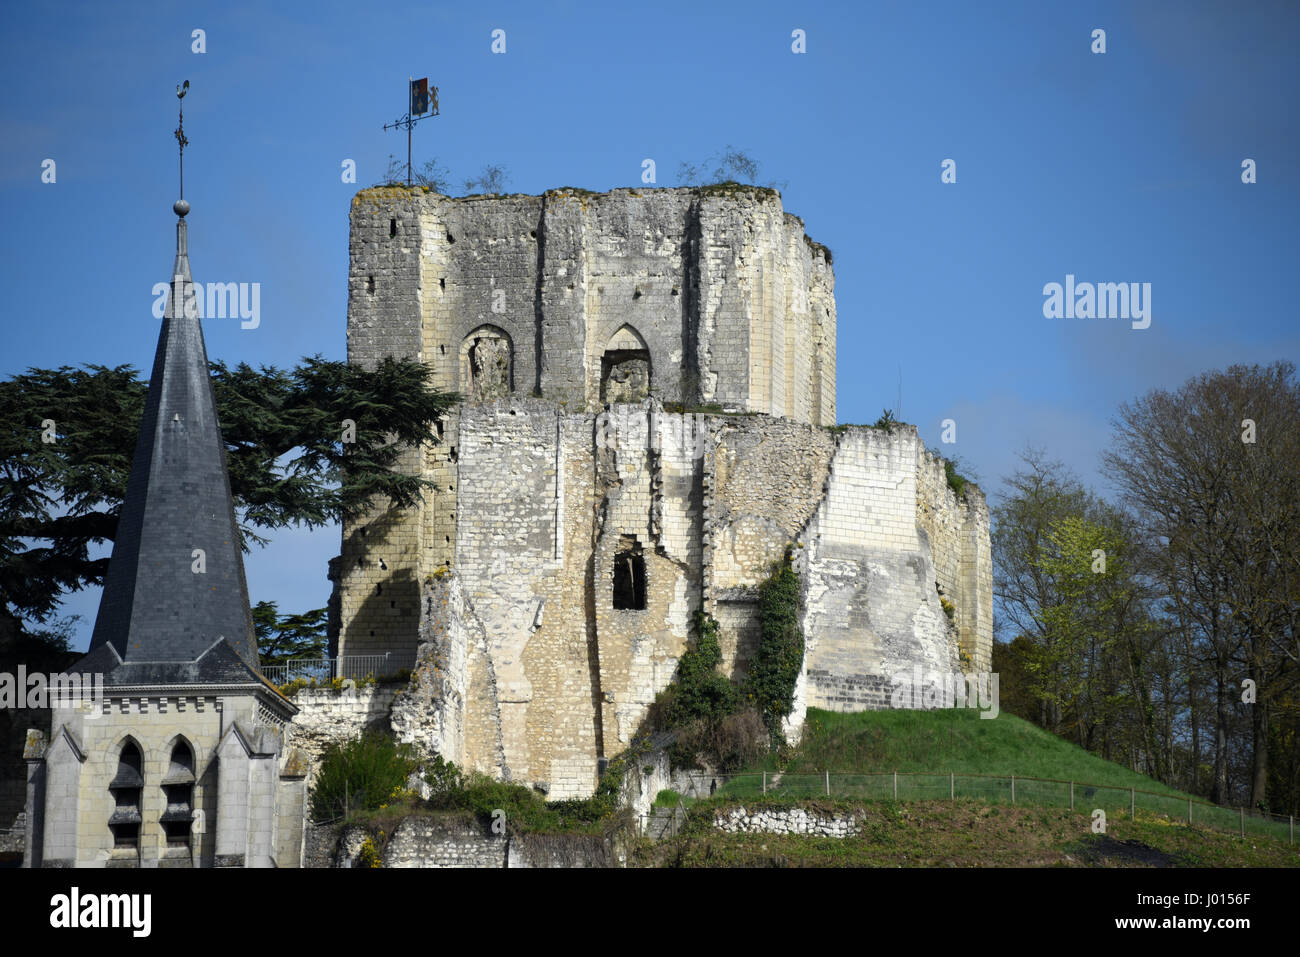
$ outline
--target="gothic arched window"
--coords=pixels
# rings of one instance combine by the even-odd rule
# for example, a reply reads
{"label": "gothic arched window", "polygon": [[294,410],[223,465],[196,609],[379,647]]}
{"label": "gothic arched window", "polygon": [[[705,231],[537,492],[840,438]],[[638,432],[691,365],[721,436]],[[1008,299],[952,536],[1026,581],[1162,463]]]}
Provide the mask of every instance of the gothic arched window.
{"label": "gothic arched window", "polygon": [[168,771],[161,784],[166,800],[166,807],[161,820],[168,848],[189,847],[193,814],[193,793],[195,780],[193,752],[184,741],[178,739],[173,748]]}
{"label": "gothic arched window", "polygon": [[115,850],[130,850],[139,848],[141,817],[141,798],[144,782],[142,771],[142,754],[137,744],[128,740],[120,751],[117,771],[109,786],[114,802],[114,811],[108,823],[113,836]]}
{"label": "gothic arched window", "polygon": [[470,399],[492,399],[504,397],[513,391],[513,348],[509,335],[503,330],[493,325],[483,325],[471,332],[463,341],[460,352],[461,376],[461,392]]}
{"label": "gothic arched window", "polygon": [[600,399],[604,403],[610,404],[639,402],[649,395],[651,380],[651,364],[649,350],[644,340],[631,325],[625,324],[616,331],[607,344],[601,363]]}

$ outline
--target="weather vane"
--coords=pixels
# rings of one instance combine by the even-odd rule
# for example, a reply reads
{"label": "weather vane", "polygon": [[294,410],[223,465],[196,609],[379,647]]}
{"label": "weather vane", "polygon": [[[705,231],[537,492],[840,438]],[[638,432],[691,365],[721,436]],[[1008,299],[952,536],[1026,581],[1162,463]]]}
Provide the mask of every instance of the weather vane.
{"label": "weather vane", "polygon": [[180,181],[180,197],[183,201],[183,150],[189,142],[183,131],[183,99],[187,92],[190,84],[186,79],[182,85],[178,85],[177,90],[179,119],[178,126],[174,133],[179,145]]}
{"label": "weather vane", "polygon": [[407,183],[408,187],[412,185],[411,149],[411,130],[417,121],[426,117],[439,115],[438,88],[429,86],[427,77],[419,80],[410,79],[409,92],[409,109],[407,114],[393,123],[384,125],[384,130],[405,128],[408,133],[408,142]]}

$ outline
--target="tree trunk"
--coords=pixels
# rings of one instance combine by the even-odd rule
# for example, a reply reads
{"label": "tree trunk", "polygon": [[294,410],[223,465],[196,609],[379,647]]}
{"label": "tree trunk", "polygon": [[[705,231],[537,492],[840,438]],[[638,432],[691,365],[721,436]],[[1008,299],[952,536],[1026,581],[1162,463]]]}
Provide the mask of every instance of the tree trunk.
{"label": "tree trunk", "polygon": [[1210,799],[1217,804],[1223,804],[1227,797],[1226,736],[1228,722],[1227,683],[1223,665],[1221,663],[1216,670],[1215,683],[1216,717],[1214,780]]}
{"label": "tree trunk", "polygon": [[[1258,698],[1252,706],[1252,733],[1254,749],[1252,767],[1252,777],[1251,800],[1252,806],[1267,808],[1269,737],[1269,718],[1267,705]],[[1261,684],[1258,680],[1256,686],[1258,695]]]}

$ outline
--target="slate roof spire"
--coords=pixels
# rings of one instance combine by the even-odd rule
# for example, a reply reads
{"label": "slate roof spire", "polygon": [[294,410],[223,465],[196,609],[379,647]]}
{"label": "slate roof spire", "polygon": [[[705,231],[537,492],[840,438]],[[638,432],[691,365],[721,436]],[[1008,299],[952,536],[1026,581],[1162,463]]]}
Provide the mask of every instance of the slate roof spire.
{"label": "slate roof spire", "polygon": [[177,245],[169,299],[164,313],[143,418],[89,653],[78,668],[120,672],[107,680],[111,684],[191,683],[209,681],[260,681],[260,670],[223,444],[188,257],[186,219],[190,205],[182,198],[172,207],[177,215]]}

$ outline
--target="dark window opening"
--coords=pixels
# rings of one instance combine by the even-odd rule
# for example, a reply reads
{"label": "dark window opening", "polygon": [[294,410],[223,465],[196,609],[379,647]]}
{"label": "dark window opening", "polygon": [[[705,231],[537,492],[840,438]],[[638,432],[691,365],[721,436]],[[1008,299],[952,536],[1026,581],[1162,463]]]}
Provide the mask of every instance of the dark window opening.
{"label": "dark window opening", "polygon": [[390,218],[390,238],[395,237],[397,232],[397,223],[395,218]]}
{"label": "dark window opening", "polygon": [[115,850],[138,850],[139,846],[141,816],[140,811],[143,783],[141,751],[134,743],[128,742],[123,747],[119,757],[118,769],[108,788],[114,799],[114,810],[109,822]]}
{"label": "dark window opening", "polygon": [[641,546],[634,536],[623,536],[615,555],[613,573],[613,608],[617,610],[644,610],[646,606],[646,583],[644,559]]}
{"label": "dark window opening", "polygon": [[161,820],[168,848],[189,848],[193,814],[194,764],[193,753],[185,743],[178,741],[173,750],[168,771],[162,783],[166,804]]}
{"label": "dark window opening", "polygon": [[367,276],[367,293],[374,293],[375,289],[375,284],[373,275]]}

